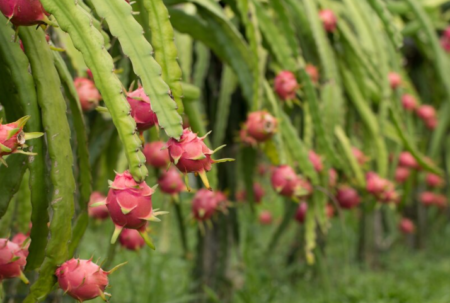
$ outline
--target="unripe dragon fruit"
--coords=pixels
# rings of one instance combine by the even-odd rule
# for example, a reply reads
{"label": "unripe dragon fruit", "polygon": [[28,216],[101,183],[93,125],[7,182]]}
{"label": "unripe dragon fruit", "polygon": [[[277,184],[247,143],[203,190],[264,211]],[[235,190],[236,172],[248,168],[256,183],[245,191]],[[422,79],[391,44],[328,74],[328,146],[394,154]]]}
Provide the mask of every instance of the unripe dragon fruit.
{"label": "unripe dragon fruit", "polygon": [[92,206],[92,205],[106,200],[106,198],[102,193],[95,191],[96,192],[92,192],[88,206],[88,213],[90,217],[100,220],[103,220],[109,217],[109,214],[107,206],[103,204],[96,206]]}
{"label": "unripe dragon fruit", "polygon": [[274,89],[278,96],[283,100],[290,100],[295,99],[296,95],[296,91],[298,90],[299,86],[296,79],[294,74],[292,72],[288,71],[281,71],[276,77],[274,81]]}
{"label": "unripe dragon fruit", "polygon": [[406,218],[402,218],[399,224],[399,230],[404,234],[413,234],[415,230],[415,226],[413,222],[410,219]]}
{"label": "unripe dragon fruit", "polygon": [[21,118],[15,122],[7,124],[2,124],[2,121],[0,119],[0,163],[7,164],[2,157],[3,156],[15,153],[19,153],[27,155],[36,155],[36,154],[23,151],[23,148],[26,140],[34,139],[41,137],[44,133],[24,133],[23,128],[28,120],[29,120],[30,116],[26,116]]}
{"label": "unripe dragon fruit", "polygon": [[127,101],[129,102],[131,109],[131,114],[135,121],[137,126],[137,130],[141,132],[148,129],[154,126],[154,125],[158,125],[158,120],[155,112],[152,111],[151,107],[151,103],[149,97],[145,94],[143,86],[134,91],[127,94]]}
{"label": "unripe dragon fruit", "polygon": [[411,112],[415,110],[417,106],[417,102],[414,96],[413,96],[409,94],[404,94],[401,98],[402,105],[405,110]]}
{"label": "unripe dragon fruit", "polygon": [[336,30],[337,22],[337,18],[333,11],[329,9],[324,9],[319,12],[319,17],[322,22],[323,26],[325,30],[326,31],[330,33],[334,32]]}
{"label": "unripe dragon fruit", "polygon": [[146,235],[144,229],[148,221],[160,221],[156,216],[167,212],[159,212],[152,208],[152,200],[151,196],[155,191],[144,182],[140,183],[136,183],[129,171],[125,171],[124,173],[116,175],[114,182],[110,182],[110,189],[107,197],[106,204],[112,220],[116,227],[110,243],[114,243],[121,232],[123,228],[134,229],[139,230],[146,243],[152,248],[154,247],[150,240]]}
{"label": "unripe dragon fruit", "polygon": [[427,173],[426,178],[426,182],[429,187],[438,188],[439,188],[443,187],[444,183],[444,180],[439,176],[431,173]]}
{"label": "unripe dragon fruit", "polygon": [[206,174],[211,168],[212,164],[228,161],[233,161],[233,159],[227,159],[215,160],[211,158],[212,154],[225,146],[222,146],[213,151],[208,148],[204,142],[205,137],[199,137],[189,129],[184,129],[182,134],[179,140],[172,138],[167,142],[168,150],[170,159],[182,173],[188,173],[193,172],[200,176],[206,188],[211,189]]}
{"label": "unripe dragon fruit", "polygon": [[109,271],[102,270],[101,267],[89,260],[77,259],[70,259],[64,263],[56,270],[55,274],[57,278],[59,286],[64,292],[80,302],[82,302],[93,299],[100,296],[106,302],[106,296],[111,296],[104,291],[108,284],[108,275],[124,264],[121,264]]}
{"label": "unripe dragon fruit", "polygon": [[0,239],[0,282],[6,279],[18,277],[25,283],[28,284],[28,281],[22,271],[26,264],[26,257],[22,248],[17,244],[12,242],[7,239]]}
{"label": "unripe dragon fruit", "polygon": [[273,187],[280,195],[288,197],[294,197],[307,196],[312,192],[312,188],[309,182],[298,176],[292,168],[286,165],[281,165],[274,169],[272,173],[271,182]]}
{"label": "unripe dragon fruit", "polygon": [[362,151],[355,147],[352,147],[352,152],[357,161],[359,165],[364,165],[369,159]]}
{"label": "unripe dragon fruit", "polygon": [[338,190],[336,195],[336,199],[338,202],[341,208],[348,209],[354,208],[355,207],[360,204],[361,200],[361,199],[358,193],[355,189],[348,186],[341,186]]}
{"label": "unripe dragon fruit", "polygon": [[313,164],[314,168],[317,172],[321,172],[323,169],[323,165],[321,157],[313,151],[311,149],[309,152],[309,159],[312,164]]}
{"label": "unripe dragon fruit", "polygon": [[302,224],[305,221],[308,208],[308,204],[305,202],[301,202],[298,207],[295,215],[295,219],[298,223]]}
{"label": "unripe dragon fruit", "polygon": [[179,173],[176,168],[172,167],[167,171],[162,173],[158,180],[159,188],[160,186],[161,191],[167,194],[174,195],[179,193],[182,191],[186,190],[186,187]]}
{"label": "unripe dragon fruit", "polygon": [[98,106],[99,102],[102,98],[100,94],[93,81],[87,78],[78,77],[74,81],[74,85],[76,89],[80,102],[82,110],[86,112],[93,110],[94,108]]}
{"label": "unripe dragon fruit", "polygon": [[319,72],[316,66],[315,66],[311,64],[306,64],[305,69],[306,73],[308,74],[311,79],[311,81],[315,84],[317,84],[319,81]]}
{"label": "unripe dragon fruit", "polygon": [[215,193],[206,189],[200,189],[195,195],[192,201],[192,213],[195,219],[199,221],[203,221],[207,220],[213,216],[216,211],[218,207],[219,202]]}
{"label": "unripe dragon fruit", "polygon": [[39,24],[45,24],[49,22],[48,18],[49,14],[45,11],[40,1],[41,0],[2,0],[0,3],[0,11],[10,20],[13,25],[18,26],[29,26]]}
{"label": "unripe dragon fruit", "polygon": [[17,233],[11,240],[12,242],[16,244],[21,248],[24,255],[26,258],[29,254],[29,252],[28,250],[31,243],[30,240],[29,236],[26,235],[22,233]]}
{"label": "unripe dragon fruit", "polygon": [[390,72],[388,75],[389,83],[390,83],[390,87],[394,90],[398,88],[399,88],[402,83],[402,79],[401,77],[398,73],[394,72]]}
{"label": "unripe dragon fruit", "polygon": [[143,151],[144,155],[145,155],[147,164],[157,168],[167,168],[170,162],[169,153],[164,142],[160,141],[157,141],[145,144]]}
{"label": "unripe dragon fruit", "polygon": [[277,120],[270,114],[266,111],[257,111],[249,114],[246,122],[243,128],[244,132],[246,136],[250,137],[250,139],[246,139],[247,142],[252,145],[256,140],[256,143],[261,143],[266,141],[272,137],[276,131],[277,127]]}
{"label": "unripe dragon fruit", "polygon": [[124,229],[120,235],[119,238],[119,243],[120,243],[122,247],[126,248],[126,249],[135,251],[140,249],[145,246],[145,242],[138,231],[133,229]]}
{"label": "unripe dragon fruit", "polygon": [[262,210],[259,216],[259,220],[260,224],[265,225],[270,225],[272,222],[272,216],[271,212],[267,210]]}
{"label": "unripe dragon fruit", "polygon": [[434,204],[435,200],[435,194],[432,192],[424,191],[426,192],[422,192],[419,197],[421,203],[425,206],[429,206]]}
{"label": "unripe dragon fruit", "polygon": [[419,167],[419,166],[415,158],[408,152],[401,152],[399,156],[399,161],[398,159],[399,165],[400,166],[405,167],[413,169],[418,169]]}
{"label": "unripe dragon fruit", "polygon": [[401,184],[402,183],[403,183],[408,179],[410,174],[410,170],[408,168],[399,166],[399,167],[396,168],[395,177],[396,182]]}
{"label": "unripe dragon fruit", "polygon": [[426,121],[436,119],[436,110],[430,105],[421,105],[416,109],[416,113],[418,117],[424,121]]}

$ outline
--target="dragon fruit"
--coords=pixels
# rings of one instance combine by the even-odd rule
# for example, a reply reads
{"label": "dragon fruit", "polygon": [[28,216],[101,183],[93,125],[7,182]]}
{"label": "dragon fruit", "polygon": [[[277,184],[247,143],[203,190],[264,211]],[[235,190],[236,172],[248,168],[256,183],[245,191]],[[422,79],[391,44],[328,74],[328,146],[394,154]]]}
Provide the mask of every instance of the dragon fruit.
{"label": "dragon fruit", "polygon": [[396,168],[395,175],[395,179],[397,183],[403,183],[408,179],[410,174],[410,170],[408,168],[399,166],[399,167]]}
{"label": "dragon fruit", "polygon": [[413,96],[409,94],[404,94],[401,98],[402,105],[405,110],[411,112],[415,110],[417,106],[417,102],[414,96]]}
{"label": "dragon fruit", "polygon": [[420,105],[416,110],[416,112],[417,116],[425,122],[429,120],[432,120],[437,118],[436,114],[436,110],[430,105]]}
{"label": "dragon fruit", "polygon": [[422,192],[419,197],[420,201],[423,205],[428,206],[433,205],[435,201],[435,194],[432,192],[424,191],[426,192]]}
{"label": "dragon fruit", "polygon": [[166,168],[169,164],[170,162],[169,153],[164,143],[165,142],[159,141],[149,143],[145,144],[143,151],[144,155],[145,155],[147,164],[157,168]]}
{"label": "dragon fruit", "polygon": [[109,217],[109,214],[107,206],[103,204],[97,206],[93,205],[106,200],[106,198],[102,193],[95,191],[97,192],[92,192],[88,206],[88,213],[90,217],[100,220],[103,220]]}
{"label": "dragon fruit", "polygon": [[332,204],[328,203],[326,206],[326,207],[325,211],[328,218],[330,218],[334,217],[335,210]]}
{"label": "dragon fruit", "polygon": [[244,137],[245,142],[251,145],[256,145],[256,143],[261,143],[266,141],[272,137],[276,131],[277,127],[277,120],[270,114],[266,111],[257,111],[249,114],[242,131],[244,135],[241,134],[241,139]]}
{"label": "dragon fruit", "polygon": [[414,224],[410,219],[406,218],[402,218],[399,224],[399,230],[404,234],[410,234],[414,233],[415,229],[415,225]]}
{"label": "dragon fruit", "polygon": [[434,199],[434,205],[441,209],[445,209],[447,206],[447,199],[445,195],[439,194],[435,194]]}
{"label": "dragon fruit", "polygon": [[13,25],[18,26],[29,26],[39,24],[44,24],[49,23],[48,14],[44,9],[40,1],[41,0],[2,0],[0,3],[0,11],[10,20]]}
{"label": "dragon fruit", "polygon": [[119,238],[119,242],[121,246],[129,250],[137,251],[138,250],[145,246],[145,242],[138,231],[133,229],[124,229],[120,235]]}
{"label": "dragon fruit", "polygon": [[271,182],[273,187],[280,195],[288,197],[294,197],[307,196],[312,192],[312,188],[310,184],[305,180],[296,174],[294,170],[290,167],[286,165],[281,165],[273,170],[271,178]]}
{"label": "dragon fruit", "polygon": [[259,215],[259,220],[260,224],[265,225],[270,225],[272,222],[272,215],[270,211],[266,210],[262,211],[261,212]]}
{"label": "dragon fruit", "polygon": [[12,242],[7,239],[0,239],[0,282],[5,279],[19,277],[24,283],[28,284],[28,281],[22,271],[26,264],[26,257],[23,249],[17,244]]}
{"label": "dragon fruit", "polygon": [[200,189],[195,195],[192,201],[192,213],[195,219],[199,221],[204,221],[210,219],[215,212],[218,208],[219,204],[216,193],[213,192],[206,189]]}
{"label": "dragon fruit", "polygon": [[106,302],[106,296],[111,296],[104,291],[108,284],[108,275],[115,271],[119,267],[123,265],[123,264],[117,266],[109,271],[102,270],[101,267],[89,260],[77,259],[70,259],[64,263],[56,270],[55,274],[58,281],[59,287],[72,297],[80,302],[93,299],[100,296]]}
{"label": "dragon fruit", "polygon": [[418,169],[419,167],[419,165],[414,157],[408,152],[401,152],[399,156],[399,160],[398,161],[400,166],[413,169]]}
{"label": "dragon fruit", "polygon": [[24,133],[23,128],[28,120],[29,120],[30,116],[24,116],[15,122],[7,124],[2,124],[2,121],[0,119],[0,163],[7,164],[2,157],[3,156],[15,153],[19,153],[27,155],[34,155],[36,154],[28,152],[22,151],[26,140],[34,139],[41,137],[44,133]]}
{"label": "dragon fruit", "polygon": [[321,172],[323,169],[323,165],[321,157],[313,151],[311,149],[309,152],[309,159],[312,164],[313,164],[314,168],[317,172]]}
{"label": "dragon fruit", "polygon": [[360,204],[361,200],[361,199],[357,191],[349,186],[344,185],[339,188],[336,195],[336,199],[338,202],[341,208],[348,209],[354,208],[355,207]]}
{"label": "dragon fruit", "polygon": [[22,252],[26,258],[28,256],[29,252],[28,250],[31,243],[30,242],[29,234],[28,236],[22,233],[17,233],[11,240],[11,241],[19,246],[22,250]]}
{"label": "dragon fruit", "polygon": [[295,216],[295,220],[299,223],[301,224],[305,221],[308,208],[308,204],[305,202],[301,202],[303,203],[300,203],[298,208],[297,209]]}
{"label": "dragon fruit", "polygon": [[439,176],[431,173],[427,173],[426,178],[426,182],[429,187],[438,188],[439,188],[443,187],[444,183],[444,180]]}
{"label": "dragon fruit", "polygon": [[[255,182],[253,185],[254,202],[257,203],[261,203],[263,196],[264,198],[265,192],[263,188],[259,183]],[[241,191],[236,194],[236,196],[238,201],[244,201],[248,198],[247,197],[246,191]]]}
{"label": "dragon fruit", "polygon": [[290,100],[295,99],[296,95],[296,91],[298,90],[299,86],[296,79],[294,74],[292,72],[288,71],[281,71],[276,77],[274,81],[274,89],[278,96],[283,100]]}
{"label": "dragon fruit", "polygon": [[319,72],[316,66],[315,66],[311,64],[306,64],[305,69],[306,73],[308,74],[311,79],[311,81],[315,84],[317,84],[319,81]]}
{"label": "dragon fruit", "polygon": [[212,164],[228,161],[233,161],[233,159],[227,159],[215,160],[210,157],[213,154],[224,146],[222,146],[213,151],[208,148],[204,142],[205,137],[199,137],[189,129],[184,129],[183,133],[178,141],[172,137],[167,143],[170,160],[171,160],[181,172],[186,173],[194,172],[200,176],[206,188],[211,189],[206,174],[211,168]]}
{"label": "dragon fruit", "polygon": [[391,202],[395,203],[399,202],[400,197],[397,192],[396,193],[394,184],[390,181],[386,179],[382,178],[373,172],[369,172],[366,176],[366,190],[374,196],[378,201],[386,203],[391,203]]}
{"label": "dragon fruit", "polygon": [[447,27],[443,32],[440,38],[440,42],[442,47],[447,53],[450,52],[450,27]]}
{"label": "dragon fruit", "polygon": [[335,169],[331,168],[330,170],[329,168],[329,187],[333,188],[334,187],[337,185],[337,181],[338,177],[337,173]]}
{"label": "dragon fruit", "polygon": [[151,103],[149,97],[145,94],[143,86],[134,91],[127,94],[127,101],[129,102],[131,109],[131,114],[135,121],[137,126],[137,130],[141,132],[148,129],[158,124],[158,120],[155,112],[152,111],[151,107]]}
{"label": "dragon fruit", "polygon": [[158,180],[159,188],[160,186],[161,191],[167,194],[174,195],[179,193],[182,191],[186,190],[186,187],[179,173],[176,168],[172,167],[167,171],[162,173]]}
{"label": "dragon fruit", "polygon": [[337,18],[333,11],[329,9],[324,9],[319,12],[319,17],[322,22],[323,26],[325,30],[326,31],[330,33],[334,32],[336,30],[337,22]]}
{"label": "dragon fruit", "polygon": [[364,165],[369,159],[362,151],[355,147],[352,147],[352,151],[353,155],[356,159],[359,165]]}
{"label": "dragon fruit", "polygon": [[74,81],[74,85],[76,89],[80,102],[82,110],[86,112],[93,110],[94,108],[98,106],[99,102],[102,98],[100,94],[93,81],[87,78],[78,77]]}
{"label": "dragon fruit", "polygon": [[390,84],[390,87],[394,90],[398,88],[399,88],[402,83],[402,79],[400,75],[399,74],[394,72],[390,72],[388,75],[388,79]]}
{"label": "dragon fruit", "polygon": [[145,228],[148,221],[160,221],[157,216],[168,212],[160,212],[152,208],[152,200],[151,196],[155,191],[144,182],[140,183],[136,183],[129,171],[125,171],[123,174],[117,173],[114,182],[110,182],[110,189],[107,197],[106,204],[112,220],[116,227],[110,243],[115,243],[123,228],[134,229],[138,230],[148,245],[154,249],[153,245],[145,233]]}
{"label": "dragon fruit", "polygon": [[438,121],[435,117],[434,119],[429,119],[424,121],[425,125],[429,130],[433,130],[437,127]]}

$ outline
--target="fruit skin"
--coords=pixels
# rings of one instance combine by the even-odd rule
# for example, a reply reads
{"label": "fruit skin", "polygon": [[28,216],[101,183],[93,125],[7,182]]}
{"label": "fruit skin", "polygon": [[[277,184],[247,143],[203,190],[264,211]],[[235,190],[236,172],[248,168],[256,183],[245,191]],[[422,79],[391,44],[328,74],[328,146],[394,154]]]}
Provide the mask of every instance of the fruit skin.
{"label": "fruit skin", "polygon": [[432,192],[428,192],[426,191],[421,193],[419,198],[421,202],[424,206],[429,206],[434,204],[435,202],[435,194]]}
{"label": "fruit skin", "polygon": [[362,151],[355,147],[352,147],[352,152],[357,161],[359,165],[363,165],[369,160],[368,158]]}
{"label": "fruit skin", "polygon": [[308,204],[305,202],[301,202],[298,207],[295,215],[295,219],[298,223],[302,224],[305,221],[308,208]]}
{"label": "fruit skin", "polygon": [[70,259],[64,263],[56,270],[55,274],[58,280],[59,285],[61,289],[72,297],[81,302],[93,299],[99,296],[104,296],[104,291],[108,283],[108,272],[103,271],[99,266],[90,260],[74,259]]}
{"label": "fruit skin", "polygon": [[406,218],[402,218],[399,224],[399,230],[404,234],[413,234],[415,231],[415,226],[411,219]]}
{"label": "fruit skin", "polygon": [[388,77],[391,89],[395,89],[399,88],[402,83],[402,79],[400,75],[399,74],[394,72],[390,72],[388,75]]}
{"label": "fruit skin", "polygon": [[98,106],[99,102],[102,98],[100,94],[93,81],[87,78],[78,77],[74,81],[74,85],[76,89],[80,102],[82,110],[86,112],[93,110],[94,108]]}
{"label": "fruit skin", "polygon": [[325,30],[326,31],[330,33],[334,32],[336,30],[337,22],[337,18],[333,11],[329,9],[324,9],[319,12],[319,17],[322,22],[323,25]]}
{"label": "fruit skin", "polygon": [[149,97],[145,94],[143,86],[134,91],[127,94],[127,100],[130,105],[131,109],[131,115],[134,119],[136,123],[138,131],[143,131],[149,129],[155,125],[158,125],[158,120],[155,112],[152,111],[151,107],[151,103]]}
{"label": "fruit skin", "polygon": [[320,156],[313,151],[311,149],[309,152],[309,159],[312,164],[313,164],[314,168],[317,172],[321,172],[323,169],[323,164]]}
{"label": "fruit skin", "polygon": [[273,187],[280,195],[288,197],[296,197],[308,195],[312,192],[312,188],[310,184],[305,180],[298,176],[293,169],[289,166],[285,165],[281,165],[273,170],[271,178],[271,182]]}
{"label": "fruit skin", "polygon": [[372,172],[368,172],[366,176],[366,190],[374,196],[380,202],[389,203],[391,202],[395,203],[399,202],[400,197],[397,192],[396,193],[394,184],[390,181],[386,179],[379,177],[376,173]]}
{"label": "fruit skin", "polygon": [[356,190],[348,186],[341,186],[338,190],[336,195],[336,199],[338,202],[341,208],[347,209],[351,209],[355,207],[360,204],[361,200],[360,196]]}
{"label": "fruit skin", "polygon": [[22,271],[26,264],[26,256],[22,248],[17,244],[12,242],[7,239],[0,239],[0,282],[5,279],[20,277],[24,280],[25,284],[29,282],[24,277]]}
{"label": "fruit skin", "polygon": [[26,257],[29,255],[29,251],[28,250],[31,243],[30,240],[29,236],[26,235],[22,233],[18,233],[10,240],[14,243],[18,245],[21,249],[25,257]]}
{"label": "fruit skin", "polygon": [[114,182],[111,183],[109,192],[107,197],[106,204],[112,220],[116,226],[132,229],[140,229],[146,226],[147,222],[153,216],[152,201],[151,197],[154,192],[155,191],[144,182],[140,183],[136,183],[129,171],[125,171],[123,174],[117,173]]}
{"label": "fruit skin", "polygon": [[295,99],[296,95],[296,91],[298,90],[299,86],[296,79],[294,74],[292,72],[288,71],[285,70],[278,73],[279,74],[275,77],[274,84],[274,89],[278,96],[283,100],[290,100]]}
{"label": "fruit skin", "polygon": [[413,169],[418,169],[419,167],[419,166],[415,158],[408,152],[401,152],[399,156],[399,161],[398,159],[399,165],[400,166],[405,167]]}
{"label": "fruit skin", "polygon": [[244,131],[246,135],[252,139],[247,139],[248,143],[254,145],[254,142],[259,143],[265,142],[273,136],[276,131],[277,127],[277,120],[270,114],[266,111],[263,110],[250,113],[244,126]]}
{"label": "fruit skin", "polygon": [[404,94],[401,98],[402,105],[405,110],[411,112],[412,112],[416,109],[417,105],[417,101],[416,101],[415,97],[409,94]]}
{"label": "fruit skin", "polygon": [[308,74],[311,79],[311,81],[315,84],[317,84],[319,81],[320,76],[317,67],[311,64],[306,64],[305,69],[306,73]]}
{"label": "fruit skin", "polygon": [[0,11],[4,14],[6,18],[10,19],[11,23],[16,26],[29,26],[39,24],[45,24],[48,20],[47,16],[49,15],[44,9],[40,1],[41,0],[2,0],[0,3]]}
{"label": "fruit skin", "polygon": [[186,190],[186,187],[179,173],[176,168],[172,167],[167,171],[162,173],[158,180],[159,188],[160,186],[161,191],[167,194],[173,195],[177,194],[182,191]]}
{"label": "fruit skin", "polygon": [[426,122],[427,121],[431,120],[436,119],[436,110],[430,105],[421,105],[416,109],[416,113],[419,118]]}
{"label": "fruit skin", "polygon": [[[20,123],[21,119],[17,121],[12,123],[6,124],[0,124],[0,157],[11,154],[15,152],[22,147],[25,143],[25,134],[23,130],[25,123]],[[10,151],[6,150],[10,148]]]}
{"label": "fruit skin", "polygon": [[149,143],[145,144],[143,151],[144,154],[146,158],[146,163],[154,167],[159,168],[167,168],[170,162],[169,153],[164,142],[160,141],[156,141]]}
{"label": "fruit skin", "polygon": [[104,220],[109,217],[109,214],[107,206],[105,205],[92,206],[92,204],[107,200],[106,199],[106,197],[101,193],[97,191],[93,192],[92,192],[88,206],[88,213],[90,217],[100,220]]}
{"label": "fruit skin", "polygon": [[212,217],[212,216],[216,211],[219,205],[219,201],[217,195],[213,192],[203,188],[197,192],[192,201],[192,213],[195,219],[199,221],[204,221]]}
{"label": "fruit skin", "polygon": [[438,188],[440,188],[444,186],[444,180],[439,176],[431,173],[427,173],[426,178],[426,182],[429,187]]}
{"label": "fruit skin", "polygon": [[272,216],[271,212],[267,210],[262,210],[259,216],[259,220],[260,224],[265,225],[269,225],[271,224],[273,219]]}
{"label": "fruit skin", "polygon": [[399,166],[399,167],[396,168],[395,177],[396,182],[401,184],[402,183],[403,183],[408,179],[410,175],[410,171],[408,168]]}
{"label": "fruit skin", "polygon": [[124,229],[120,235],[119,238],[120,245],[129,250],[136,251],[145,246],[145,242],[138,231],[137,230],[129,229]]}

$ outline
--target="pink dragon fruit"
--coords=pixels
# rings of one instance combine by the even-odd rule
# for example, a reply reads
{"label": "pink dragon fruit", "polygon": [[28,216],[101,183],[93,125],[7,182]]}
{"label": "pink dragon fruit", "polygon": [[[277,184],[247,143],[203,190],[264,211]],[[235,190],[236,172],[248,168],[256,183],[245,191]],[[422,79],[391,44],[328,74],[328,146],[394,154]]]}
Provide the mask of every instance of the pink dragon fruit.
{"label": "pink dragon fruit", "polygon": [[258,142],[254,139],[248,135],[247,130],[244,124],[244,126],[240,131],[239,133],[240,141],[241,142],[245,145],[252,146],[256,146]]}
{"label": "pink dragon fruit", "polygon": [[11,241],[19,246],[22,250],[22,252],[26,258],[28,256],[29,252],[28,250],[31,243],[30,242],[29,234],[28,236],[22,233],[17,233],[11,240]]}
{"label": "pink dragon fruit", "polygon": [[352,152],[357,161],[359,165],[364,165],[369,159],[362,151],[355,147],[352,147]]}
{"label": "pink dragon fruit", "polygon": [[305,202],[301,202],[303,203],[300,203],[298,208],[297,209],[295,216],[295,220],[299,223],[301,224],[305,221],[308,208],[308,204]]}
{"label": "pink dragon fruit", "polygon": [[436,114],[436,110],[430,105],[421,105],[416,109],[416,113],[419,118],[426,122],[426,121],[435,119],[437,118]]}
{"label": "pink dragon fruit", "polygon": [[447,27],[443,32],[440,38],[440,42],[442,47],[446,52],[450,52],[450,27]]}
{"label": "pink dragon fruit", "polygon": [[245,142],[251,145],[256,145],[256,143],[261,143],[266,141],[272,137],[276,131],[277,127],[277,120],[270,114],[266,111],[257,111],[249,114],[246,122],[243,128],[243,132],[245,135]]}
{"label": "pink dragon fruit", "polygon": [[157,216],[168,212],[160,212],[152,208],[152,200],[151,196],[155,191],[144,182],[140,183],[136,183],[129,171],[125,171],[124,173],[116,175],[114,182],[110,182],[110,189],[107,197],[106,204],[112,220],[116,227],[110,243],[115,243],[123,228],[134,229],[138,230],[148,245],[154,249],[153,245],[145,233],[145,228],[148,221],[160,221]]}
{"label": "pink dragon fruit", "polygon": [[298,176],[292,168],[286,165],[281,165],[273,170],[271,178],[271,182],[273,187],[280,195],[288,197],[294,197],[307,196],[312,192],[312,188],[309,182]]}
{"label": "pink dragon fruit", "polygon": [[390,83],[390,87],[394,90],[398,88],[399,88],[402,83],[402,79],[401,77],[398,73],[394,72],[390,72],[388,75],[389,83]]}
{"label": "pink dragon fruit", "polygon": [[127,248],[125,249],[136,251],[140,249],[145,246],[145,242],[137,230],[131,229],[124,229],[120,235],[119,237],[119,241],[122,247]]}
{"label": "pink dragon fruit", "polygon": [[266,173],[270,171],[271,167],[272,166],[270,166],[262,163],[258,165],[257,169],[258,173],[260,176],[264,176]]}
{"label": "pink dragon fruit", "polygon": [[17,244],[12,242],[7,239],[0,239],[0,282],[5,279],[19,277],[24,283],[28,284],[28,281],[22,271],[26,264],[26,257],[22,248]]}
{"label": "pink dragon fruit", "polygon": [[418,169],[419,167],[419,166],[415,158],[408,152],[401,152],[399,156],[399,166],[400,166],[413,169]]}
{"label": "pink dragon fruit", "polygon": [[58,281],[59,287],[72,297],[80,302],[82,302],[93,299],[100,296],[106,302],[106,296],[111,296],[104,291],[108,284],[108,275],[124,264],[119,265],[109,271],[102,270],[101,267],[89,260],[77,259],[70,259],[64,263],[56,270],[55,274]]}
{"label": "pink dragon fruit", "polygon": [[158,125],[158,120],[155,112],[152,111],[151,107],[151,103],[149,97],[145,94],[143,86],[134,91],[127,94],[127,101],[129,102],[131,109],[131,114],[135,121],[137,126],[137,130],[141,132],[148,129],[154,126],[154,125]]}
{"label": "pink dragon fruit", "polygon": [[324,9],[319,12],[319,17],[322,22],[323,26],[325,30],[326,31],[330,33],[334,32],[336,30],[337,22],[337,18],[333,11],[329,9]]}
{"label": "pink dragon fruit", "polygon": [[323,164],[320,156],[313,151],[311,149],[309,152],[309,159],[312,164],[313,164],[314,168],[317,172],[321,172],[323,169]]}
{"label": "pink dragon fruit", "polygon": [[319,81],[319,72],[316,66],[315,66],[311,64],[306,64],[305,69],[306,73],[308,74],[311,79],[311,81],[315,84],[317,84]]}
{"label": "pink dragon fruit", "polygon": [[274,81],[274,89],[278,96],[283,100],[290,100],[295,99],[296,95],[296,91],[298,90],[299,86],[296,79],[294,74],[292,72],[288,71],[284,70],[286,71],[281,71],[276,77]]}
{"label": "pink dragon fruit", "polygon": [[429,187],[438,188],[439,188],[443,187],[444,183],[444,180],[439,176],[431,173],[427,173],[426,178],[426,182]]}
{"label": "pink dragon fruit", "polygon": [[263,210],[262,212],[261,210],[259,217],[259,221],[261,225],[270,225],[272,222],[272,216],[271,212],[267,210]]}
{"label": "pink dragon fruit", "polygon": [[355,207],[360,204],[361,200],[360,196],[356,190],[348,186],[341,186],[338,190],[336,195],[336,199],[338,202],[341,208],[348,209],[354,208]]}
{"label": "pink dragon fruit", "polygon": [[337,185],[337,181],[338,177],[337,173],[335,169],[331,168],[330,170],[329,168],[329,187],[333,188]]}
{"label": "pink dragon fruit", "polygon": [[402,105],[405,110],[411,112],[415,110],[417,106],[417,102],[414,96],[413,96],[409,94],[404,94],[401,98]]}
{"label": "pink dragon fruit", "polygon": [[435,117],[434,119],[425,120],[424,123],[425,121],[425,126],[428,128],[426,129],[433,130],[437,127],[438,121]]}
{"label": "pink dragon fruit", "polygon": [[0,3],[0,11],[10,20],[13,25],[18,26],[29,26],[39,24],[45,24],[49,22],[48,16],[50,15],[45,11],[40,1],[41,0],[2,0]]}
{"label": "pink dragon fruit", "polygon": [[429,206],[434,204],[435,202],[435,193],[426,191],[421,193],[419,198],[421,203],[425,206]]}
{"label": "pink dragon fruit", "polygon": [[233,161],[233,159],[227,159],[215,160],[211,158],[211,155],[223,147],[222,146],[213,151],[208,148],[204,142],[205,137],[199,137],[189,129],[184,129],[183,133],[178,141],[172,137],[167,143],[170,160],[172,161],[181,172],[186,173],[194,172],[200,176],[206,188],[211,189],[206,174],[211,168],[212,164],[228,161]]}
{"label": "pink dragon fruit", "polygon": [[[264,198],[265,192],[263,188],[259,183],[255,182],[253,185],[254,202],[257,203],[261,203],[263,196]],[[238,201],[244,201],[247,199],[247,195],[245,190],[238,192],[236,195]]]}
{"label": "pink dragon fruit", "polygon": [[326,205],[326,209],[325,209],[327,217],[330,218],[334,217],[335,210],[332,204],[329,203]]}
{"label": "pink dragon fruit", "polygon": [[92,192],[88,206],[88,212],[89,216],[95,219],[102,220],[103,220],[109,217],[109,214],[107,206],[103,204],[97,206],[93,205],[106,200],[106,198],[102,193],[95,191],[97,192]]}
{"label": "pink dragon fruit", "polygon": [[100,94],[93,81],[87,78],[83,78],[79,77],[74,80],[74,85],[76,89],[80,102],[82,110],[86,112],[93,110],[94,108],[98,106],[99,102],[102,98]]}
{"label": "pink dragon fruit", "polygon": [[445,196],[441,194],[435,194],[434,199],[434,205],[441,209],[445,209],[447,206],[447,201],[448,203],[446,196]]}
{"label": "pink dragon fruit", "polygon": [[169,153],[164,143],[165,142],[159,141],[149,143],[145,144],[143,151],[144,155],[145,155],[147,164],[157,168],[167,168],[170,162]]}
{"label": "pink dragon fruit", "polygon": [[390,181],[386,179],[382,178],[373,172],[369,172],[366,176],[366,180],[367,182],[366,186],[366,190],[374,196],[377,200],[381,202],[388,203],[392,202],[395,203],[399,202],[399,198],[400,198],[398,194],[395,190],[394,184]]}
{"label": "pink dragon fruit", "polygon": [[186,187],[179,173],[176,168],[172,167],[167,171],[162,173],[158,180],[159,188],[160,186],[161,191],[167,194],[174,195],[178,194],[182,191],[186,190]]}
{"label": "pink dragon fruit", "polygon": [[403,183],[408,179],[410,174],[410,170],[408,168],[399,166],[399,167],[396,168],[395,177],[396,182],[401,184],[402,183]]}
{"label": "pink dragon fruit", "polygon": [[192,201],[192,213],[195,219],[199,221],[204,221],[210,219],[215,212],[218,208],[219,201],[218,201],[216,193],[213,192],[206,189],[200,189],[195,195]]}
{"label": "pink dragon fruit", "polygon": [[415,230],[415,226],[411,219],[406,218],[402,218],[399,224],[399,230],[404,234],[413,234]]}

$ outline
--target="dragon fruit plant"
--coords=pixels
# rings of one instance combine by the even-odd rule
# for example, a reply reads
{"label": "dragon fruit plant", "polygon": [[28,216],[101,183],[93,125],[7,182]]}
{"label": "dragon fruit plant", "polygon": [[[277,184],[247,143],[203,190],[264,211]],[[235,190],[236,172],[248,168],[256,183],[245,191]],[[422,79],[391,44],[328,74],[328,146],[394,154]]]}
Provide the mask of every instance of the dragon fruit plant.
{"label": "dragon fruit plant", "polygon": [[0,10],[10,22],[16,26],[30,26],[38,24],[44,24],[49,23],[49,18],[48,20],[49,13],[45,11],[40,1],[41,0],[5,0],[0,2]]}
{"label": "dragon fruit plant", "polygon": [[26,264],[26,258],[27,254],[25,249],[19,245],[7,239],[0,239],[0,281],[7,279],[18,277],[25,283],[28,284],[28,280],[24,274],[23,275],[23,270]]}
{"label": "dragon fruit plant", "polygon": [[102,98],[98,90],[95,86],[95,84],[92,80],[85,78],[75,78],[74,83],[80,102],[82,110],[86,112],[93,110],[94,108],[98,106],[99,102]]}

